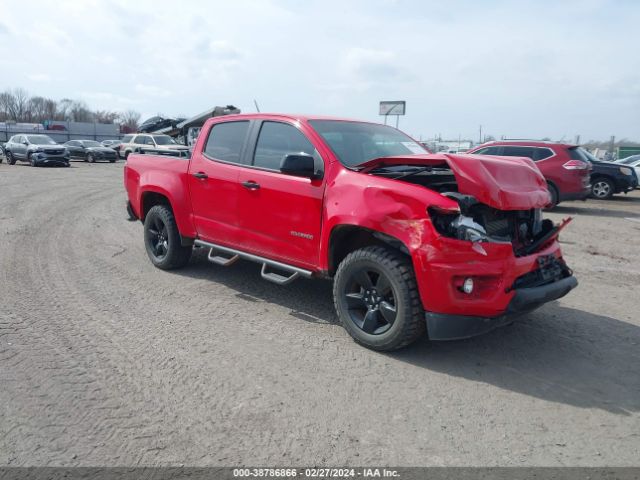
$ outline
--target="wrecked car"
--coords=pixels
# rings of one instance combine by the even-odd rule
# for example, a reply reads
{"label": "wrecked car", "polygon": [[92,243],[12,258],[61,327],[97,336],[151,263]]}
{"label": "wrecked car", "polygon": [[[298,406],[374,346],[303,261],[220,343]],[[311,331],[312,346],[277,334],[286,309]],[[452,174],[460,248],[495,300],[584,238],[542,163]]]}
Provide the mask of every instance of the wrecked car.
{"label": "wrecked car", "polygon": [[187,266],[194,248],[207,249],[210,262],[228,268],[240,258],[260,263],[262,278],[283,286],[300,277],[332,278],[335,310],[346,331],[359,343],[375,350],[392,350],[406,346],[426,332],[431,340],[460,339],[487,332],[564,295],[578,285],[561,252],[557,236],[569,220],[557,225],[542,216],[542,209],[551,202],[544,178],[531,159],[429,153],[413,139],[390,126],[331,118],[265,114],[242,114],[207,120],[189,159],[131,154],[124,171],[129,218],[142,221],[145,249],[153,265],[164,270]]}

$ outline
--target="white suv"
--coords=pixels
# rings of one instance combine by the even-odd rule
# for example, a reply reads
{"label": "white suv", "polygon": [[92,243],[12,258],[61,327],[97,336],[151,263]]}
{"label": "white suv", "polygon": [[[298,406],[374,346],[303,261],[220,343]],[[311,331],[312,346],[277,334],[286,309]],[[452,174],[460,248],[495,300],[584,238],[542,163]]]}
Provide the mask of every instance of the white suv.
{"label": "white suv", "polygon": [[126,159],[130,153],[139,153],[147,151],[188,151],[189,147],[177,143],[174,139],[167,135],[141,134],[131,134],[123,137],[119,150],[119,155]]}

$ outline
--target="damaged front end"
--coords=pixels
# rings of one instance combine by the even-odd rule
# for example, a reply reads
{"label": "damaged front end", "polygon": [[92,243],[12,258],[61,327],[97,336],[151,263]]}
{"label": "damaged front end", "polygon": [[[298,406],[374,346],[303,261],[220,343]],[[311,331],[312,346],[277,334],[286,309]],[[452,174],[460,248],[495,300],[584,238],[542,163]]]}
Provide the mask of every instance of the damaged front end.
{"label": "damaged front end", "polygon": [[429,335],[434,340],[466,338],[483,333],[510,322],[516,317],[564,296],[577,286],[577,281],[564,261],[557,238],[560,231],[570,222],[570,218],[557,225],[541,216],[550,199],[544,178],[533,162],[527,159],[508,158],[500,159],[470,155],[429,155],[416,158],[394,157],[369,162],[364,168],[365,173],[422,186],[434,193],[425,204],[426,212],[433,229],[424,242],[411,251]]}
{"label": "damaged front end", "polygon": [[442,192],[443,196],[454,200],[459,204],[457,209],[446,209],[436,206],[427,208],[433,225],[437,232],[446,237],[478,243],[485,242],[511,244],[516,257],[529,255],[543,248],[557,237],[558,233],[571,219],[567,219],[562,224],[555,226],[551,220],[542,218],[542,212],[540,208],[521,210],[499,210],[478,202],[472,195],[466,195],[456,192]]}

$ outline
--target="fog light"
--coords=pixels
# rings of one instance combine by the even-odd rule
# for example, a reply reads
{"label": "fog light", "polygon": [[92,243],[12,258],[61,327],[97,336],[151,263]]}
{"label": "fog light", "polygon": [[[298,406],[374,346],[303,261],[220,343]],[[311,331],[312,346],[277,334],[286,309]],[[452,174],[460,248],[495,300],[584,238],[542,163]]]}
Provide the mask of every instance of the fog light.
{"label": "fog light", "polygon": [[462,288],[463,292],[467,294],[471,294],[473,292],[474,286],[474,282],[472,278],[466,278],[464,281]]}

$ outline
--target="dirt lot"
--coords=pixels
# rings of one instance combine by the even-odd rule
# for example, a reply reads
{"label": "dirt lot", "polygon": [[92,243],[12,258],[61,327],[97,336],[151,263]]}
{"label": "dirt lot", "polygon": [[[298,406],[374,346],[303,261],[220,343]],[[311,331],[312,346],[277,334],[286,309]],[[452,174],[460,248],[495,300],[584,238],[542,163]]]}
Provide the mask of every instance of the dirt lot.
{"label": "dirt lot", "polygon": [[614,200],[565,203],[550,216],[557,220],[570,215],[575,218],[562,237],[566,256],[581,285],[566,298],[546,306],[513,325],[476,339],[446,343],[420,342],[400,352],[382,355],[357,346],[335,322],[329,282],[304,280],[284,288],[261,280],[257,264],[239,263],[228,269],[209,264],[201,251],[184,271],[169,273],[154,269],[144,253],[141,224],[125,221],[122,164],[73,164],[71,169],[38,169],[0,164],[0,465],[383,465],[639,465],[640,453],[640,191]]}

